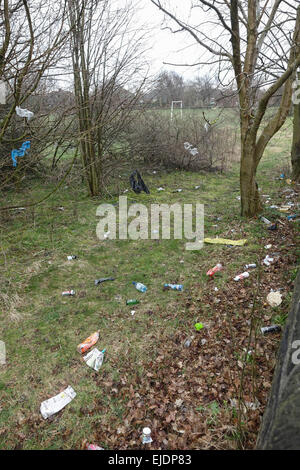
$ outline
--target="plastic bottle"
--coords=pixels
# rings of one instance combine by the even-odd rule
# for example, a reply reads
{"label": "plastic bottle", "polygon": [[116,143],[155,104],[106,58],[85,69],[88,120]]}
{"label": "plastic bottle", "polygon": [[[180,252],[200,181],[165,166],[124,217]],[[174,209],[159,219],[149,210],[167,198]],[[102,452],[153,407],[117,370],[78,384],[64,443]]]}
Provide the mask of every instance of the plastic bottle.
{"label": "plastic bottle", "polygon": [[143,444],[150,443],[152,442],[151,433],[151,429],[148,427],[144,427],[146,428],[143,428],[142,440]]}
{"label": "plastic bottle", "polygon": [[270,225],[271,225],[272,222],[270,221],[266,218],[262,216],[260,218],[265,224]]}
{"label": "plastic bottle", "polygon": [[164,284],[164,290],[167,290],[168,289],[182,291],[183,289],[183,285],[179,284]]}
{"label": "plastic bottle", "polygon": [[208,271],[207,271],[206,275],[211,277],[217,272],[222,270],[223,269],[222,264],[218,263],[217,265]]}
{"label": "plastic bottle", "polygon": [[139,303],[139,300],[135,299],[130,299],[126,301],[126,305],[135,305]]}
{"label": "plastic bottle", "polygon": [[133,282],[131,283],[135,286],[137,290],[141,292],[145,292],[147,291],[147,287],[141,283],[139,282]]}
{"label": "plastic bottle", "polygon": [[249,277],[249,273],[248,272],[244,272],[244,273],[238,275],[233,279],[236,281],[238,281]]}

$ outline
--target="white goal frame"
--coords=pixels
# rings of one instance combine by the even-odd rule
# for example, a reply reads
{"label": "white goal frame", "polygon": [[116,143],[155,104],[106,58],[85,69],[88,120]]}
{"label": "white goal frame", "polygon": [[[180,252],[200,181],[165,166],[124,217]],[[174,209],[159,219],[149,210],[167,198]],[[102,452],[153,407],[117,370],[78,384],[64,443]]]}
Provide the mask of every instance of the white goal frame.
{"label": "white goal frame", "polygon": [[173,120],[174,106],[174,104],[180,103],[180,107],[181,119],[183,116],[182,108],[183,106],[183,101],[181,100],[176,100],[171,102],[171,121]]}

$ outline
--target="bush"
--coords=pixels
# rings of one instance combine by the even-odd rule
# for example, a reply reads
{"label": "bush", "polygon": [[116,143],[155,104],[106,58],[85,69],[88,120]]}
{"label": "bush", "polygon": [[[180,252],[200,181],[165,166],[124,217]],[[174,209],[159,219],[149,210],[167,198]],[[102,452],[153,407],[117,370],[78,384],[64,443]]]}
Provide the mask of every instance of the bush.
{"label": "bush", "polygon": [[[192,114],[179,118],[178,116],[171,121],[169,112],[161,110],[153,112],[149,110],[139,114],[131,124],[127,134],[127,140],[132,157],[141,157],[146,164],[165,167],[170,169],[175,168],[196,171],[202,170],[209,171],[223,171],[229,166],[235,154],[236,144],[236,133],[233,128],[224,127],[221,122],[205,128],[206,121]],[[190,153],[193,148],[198,150],[196,154]],[[187,149],[185,143],[190,143],[191,147]]]}

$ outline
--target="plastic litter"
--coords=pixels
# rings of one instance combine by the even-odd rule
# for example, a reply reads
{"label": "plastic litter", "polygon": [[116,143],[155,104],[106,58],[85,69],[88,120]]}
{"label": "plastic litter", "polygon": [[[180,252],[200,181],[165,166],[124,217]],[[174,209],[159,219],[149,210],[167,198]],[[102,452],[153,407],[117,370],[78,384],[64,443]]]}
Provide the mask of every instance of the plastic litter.
{"label": "plastic litter", "polygon": [[17,165],[17,157],[22,157],[26,154],[28,149],[30,148],[31,142],[29,141],[25,141],[21,146],[19,149],[13,149],[11,152],[11,157],[13,162],[13,166],[16,167]]}
{"label": "plastic litter", "polygon": [[104,350],[100,351],[96,348],[94,348],[94,349],[87,353],[83,358],[87,365],[92,368],[96,371],[99,371],[104,359],[104,354],[106,350],[107,349],[102,349]]}
{"label": "plastic litter", "polygon": [[126,305],[135,305],[139,303],[139,300],[135,299],[130,299],[126,301]]}
{"label": "plastic litter", "polygon": [[34,117],[34,113],[26,109],[23,109],[17,106],[16,107],[16,113],[18,116],[27,118],[29,120]]}
{"label": "plastic litter", "polygon": [[268,227],[268,230],[275,231],[273,230],[277,230],[278,226],[277,227],[277,223],[275,223],[271,225]]}
{"label": "plastic litter", "polygon": [[183,289],[183,285],[179,284],[164,284],[163,289],[164,290],[173,290],[182,291]]}
{"label": "plastic litter", "polygon": [[62,296],[74,296],[75,294],[75,290],[66,290],[68,291],[63,291],[62,294]]}
{"label": "plastic litter", "polygon": [[40,411],[44,419],[46,419],[54,414],[58,412],[62,409],[73,400],[76,396],[74,389],[69,385],[66,389],[57,395],[41,403]]}
{"label": "plastic litter", "polygon": [[262,327],[261,329],[261,333],[263,334],[277,332],[281,331],[281,326],[279,325],[273,325],[266,327]]}
{"label": "plastic litter", "polygon": [[150,443],[152,442],[151,433],[151,429],[149,427],[145,427],[144,429],[143,427],[142,442],[144,444]]}
{"label": "plastic litter", "polygon": [[242,246],[246,244],[247,240],[248,239],[234,240],[219,238],[211,239],[213,238],[204,238],[204,242],[206,243],[215,244],[222,244],[236,246]]}
{"label": "plastic litter", "polygon": [[135,310],[131,310],[131,315],[134,316],[136,312]]}
{"label": "plastic litter", "polygon": [[104,450],[104,448],[97,446],[99,445],[93,444],[88,444],[88,442],[86,446],[87,450]]}
{"label": "plastic litter", "polygon": [[143,293],[147,291],[147,287],[144,285],[142,283],[133,281],[132,283],[138,291],[143,292]]}
{"label": "plastic litter", "polygon": [[290,220],[288,221],[296,219],[298,216],[298,214],[295,214],[287,216],[287,220]]}
{"label": "plastic litter", "polygon": [[185,348],[189,348],[191,344],[192,340],[190,338],[186,339],[186,341],[184,342],[184,346]]}
{"label": "plastic litter", "polygon": [[249,277],[249,272],[244,272],[234,277],[234,281],[237,281],[242,280]]}
{"label": "plastic litter", "polygon": [[280,292],[278,291],[272,291],[268,294],[267,299],[267,301],[271,307],[275,307],[279,306],[282,302],[282,296]]}
{"label": "plastic litter", "polygon": [[198,190],[199,188],[200,190],[200,186],[198,184],[197,187],[196,185],[194,189]]}
{"label": "plastic litter", "polygon": [[260,218],[265,224],[269,225],[273,222],[270,221],[266,218],[262,216]]}
{"label": "plastic litter", "polygon": [[68,258],[67,259],[70,261],[78,258],[77,257],[76,255],[70,255],[66,257]]}
{"label": "plastic litter", "polygon": [[194,326],[197,331],[200,331],[204,327],[202,323],[196,323]]}
{"label": "plastic litter", "polygon": [[6,349],[5,342],[1,340],[0,341],[0,365],[5,365],[6,363]]}
{"label": "plastic litter", "polygon": [[99,330],[95,332],[87,338],[81,343],[77,346],[77,350],[82,354],[89,350],[90,348],[96,344],[99,338],[100,334],[100,330]]}
{"label": "plastic litter", "polygon": [[270,249],[272,246],[272,244],[268,244],[263,247],[266,249]]}
{"label": "plastic litter", "polygon": [[93,282],[95,282],[95,285],[97,285],[107,281],[113,281],[116,279],[112,277],[107,277],[109,278],[103,278],[97,279]]}
{"label": "plastic litter", "polygon": [[211,277],[217,272],[221,271],[223,268],[222,264],[220,263],[218,263],[218,264],[209,270],[207,271],[206,275]]}
{"label": "plastic litter", "polygon": [[266,255],[265,260],[264,258],[263,262],[266,266],[270,266],[271,264],[274,260],[274,258],[270,257],[268,256],[270,255]]}
{"label": "plastic litter", "polygon": [[256,268],[258,266],[254,263],[250,263],[252,264],[247,264],[245,265],[245,269],[254,268]]}
{"label": "plastic litter", "polygon": [[165,191],[165,189],[161,187],[157,188],[157,191]]}
{"label": "plastic litter", "polygon": [[[150,192],[148,188],[144,182],[138,170],[135,170],[130,176],[130,183],[131,187],[135,193],[139,194],[140,193],[143,191],[148,194],[150,194]],[[136,182],[135,176],[137,176],[137,180]]]}

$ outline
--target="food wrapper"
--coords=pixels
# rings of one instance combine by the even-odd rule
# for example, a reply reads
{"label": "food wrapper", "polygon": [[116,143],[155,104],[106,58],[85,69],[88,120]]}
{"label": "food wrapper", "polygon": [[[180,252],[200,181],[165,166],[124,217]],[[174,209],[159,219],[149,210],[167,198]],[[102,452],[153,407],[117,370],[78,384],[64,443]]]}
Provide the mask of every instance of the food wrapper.
{"label": "food wrapper", "polygon": [[44,419],[46,419],[54,414],[58,412],[62,409],[73,400],[76,396],[74,389],[69,385],[64,391],[53,397],[41,403],[40,411]]}
{"label": "food wrapper", "polygon": [[77,350],[82,354],[83,354],[87,351],[94,345],[96,344],[99,338],[99,331],[98,331],[96,332],[95,332],[86,339],[85,339],[83,343],[81,343],[77,346]]}
{"label": "food wrapper", "polygon": [[89,367],[93,368],[94,370],[99,371],[100,368],[103,362],[105,349],[104,350],[100,352],[97,348],[95,348],[92,350],[86,355],[83,358]]}

